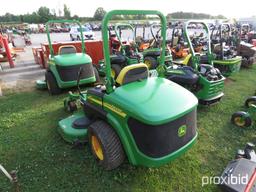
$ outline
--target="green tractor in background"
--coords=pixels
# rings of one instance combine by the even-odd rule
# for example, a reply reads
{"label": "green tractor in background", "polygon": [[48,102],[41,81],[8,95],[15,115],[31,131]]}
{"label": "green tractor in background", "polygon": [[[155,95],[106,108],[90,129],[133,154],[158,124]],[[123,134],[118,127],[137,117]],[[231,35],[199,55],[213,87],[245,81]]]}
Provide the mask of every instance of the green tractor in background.
{"label": "green tractor in background", "polygon": [[[211,51],[210,39],[209,30],[207,24],[201,21],[187,21],[184,27],[185,37],[187,42],[190,49],[190,54],[186,57],[182,63],[173,64],[166,72],[165,77],[185,87],[195,94],[198,99],[200,104],[205,105],[209,105],[214,104],[221,100],[224,94],[223,91],[225,78],[218,69],[213,67],[213,55]],[[192,29],[191,25],[202,25],[204,32],[200,33],[200,37],[196,37],[189,34],[189,29]],[[196,50],[204,50],[204,52],[196,52]]]}
{"label": "green tractor in background", "polygon": [[[120,48],[113,53],[115,54],[110,55],[111,71],[111,75],[114,79],[118,76],[120,72],[125,66],[138,63],[143,62],[143,55],[139,53],[137,47],[135,43],[134,29],[131,24],[123,23],[117,23],[114,28],[115,36],[117,39],[119,43],[118,47]],[[127,41],[122,41],[121,37],[122,33],[121,29],[124,28],[131,30],[133,35],[131,42]],[[105,64],[103,60],[101,60],[99,66],[99,71],[101,75],[105,75]],[[109,32],[109,36],[111,37],[112,36],[111,32]]]}
{"label": "green tractor in background", "polygon": [[[148,47],[143,50],[142,53],[144,58],[144,62],[148,67],[150,69],[156,69],[160,62],[161,48],[161,35],[159,35],[159,34],[161,30],[161,26],[158,24],[152,24],[150,27],[151,36],[154,38],[148,43]],[[165,65],[168,66],[172,63],[172,56],[171,51],[168,46],[166,46],[165,51]],[[154,28],[160,28],[155,30],[157,31],[155,32]]]}
{"label": "green tractor in background", "polygon": [[[80,22],[73,20],[51,20],[46,23],[46,29],[47,35],[50,51],[50,57],[48,61],[48,67],[45,74],[45,81],[37,80],[36,85],[37,83],[37,88],[42,89],[47,88],[50,94],[55,95],[60,94],[62,89],[69,88],[78,86],[76,81],[78,72],[80,68],[83,68],[83,73],[81,76],[80,85],[91,84],[99,81],[99,77],[98,72],[94,66],[93,66],[91,57],[85,53],[85,46],[84,39]],[[77,24],[80,28],[81,36],[81,42],[82,52],[78,53],[75,46],[69,45],[61,46],[58,51],[57,55],[54,54],[54,52],[50,36],[49,25],[53,24],[55,23],[73,23]]]}
{"label": "green tractor in background", "polygon": [[[181,155],[192,146],[197,137],[197,110],[198,100],[192,93],[175,83],[161,77],[150,77],[148,67],[143,63],[133,64],[125,66],[120,72],[116,80],[111,76],[111,61],[108,34],[108,26],[109,22],[113,16],[120,15],[156,15],[161,19],[162,29],[162,40],[160,61],[158,71],[160,76],[164,67],[166,34],[166,18],[162,13],[157,11],[135,10],[115,10],[107,13],[102,22],[102,31],[106,80],[104,85],[98,85],[97,87],[88,89],[84,94],[79,90],[79,101],[83,110],[76,112],[72,115],[60,121],[58,130],[63,139],[70,143],[89,142],[92,152],[98,164],[108,171],[117,167],[127,158],[130,164],[151,167],[155,167],[167,163]],[[78,76],[82,74],[82,68]],[[79,85],[79,76],[77,84]]]}
{"label": "green tractor in background", "polygon": [[242,58],[241,56],[237,56],[237,52],[236,47],[233,43],[231,32],[231,27],[229,23],[222,23],[222,24],[218,26],[216,24],[212,30],[211,35],[211,50],[212,48],[214,55],[215,53],[215,58],[213,59],[213,63],[215,67],[219,69],[223,75],[227,77],[231,75],[231,74],[235,72],[239,72],[241,66]]}

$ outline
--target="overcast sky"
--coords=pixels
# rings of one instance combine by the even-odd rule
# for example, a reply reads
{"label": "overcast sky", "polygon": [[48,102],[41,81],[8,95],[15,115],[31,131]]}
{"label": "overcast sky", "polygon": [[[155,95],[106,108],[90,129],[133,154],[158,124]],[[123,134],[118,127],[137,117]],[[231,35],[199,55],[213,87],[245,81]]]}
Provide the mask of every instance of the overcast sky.
{"label": "overcast sky", "polygon": [[41,6],[45,6],[51,9],[57,9],[61,8],[63,11],[63,4],[66,4],[70,9],[72,15],[76,14],[80,16],[93,16],[95,10],[99,7],[103,7],[107,11],[115,9],[153,9],[161,11],[165,14],[178,11],[188,12],[207,13],[213,15],[217,15],[221,14],[226,16],[230,18],[249,17],[256,14],[256,0],[250,0],[242,1],[234,0],[236,1],[226,0],[40,0],[0,0],[0,16],[7,12],[15,14],[20,14],[31,13],[36,10]]}

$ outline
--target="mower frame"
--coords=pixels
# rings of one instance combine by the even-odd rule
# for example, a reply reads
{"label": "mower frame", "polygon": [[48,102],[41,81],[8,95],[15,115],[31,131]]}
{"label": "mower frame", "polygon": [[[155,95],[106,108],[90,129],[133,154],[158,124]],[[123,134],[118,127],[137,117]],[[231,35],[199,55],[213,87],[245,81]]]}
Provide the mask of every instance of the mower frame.
{"label": "mower frame", "polygon": [[[198,102],[194,95],[182,87],[166,79],[159,77],[149,77],[146,79],[137,81],[116,87],[115,81],[111,75],[111,68],[109,44],[108,33],[108,24],[112,17],[116,15],[157,15],[161,20],[163,26],[162,31],[162,40],[160,61],[159,68],[164,66],[166,34],[166,18],[160,11],[140,10],[113,10],[106,14],[102,22],[102,31],[104,54],[104,59],[106,74],[106,80],[103,86],[93,88],[93,90],[89,89],[85,95],[80,92],[80,101],[87,116],[89,109],[98,111],[98,115],[95,116],[95,121],[86,129],[73,130],[76,137],[84,142],[86,136],[89,135],[89,142],[91,142],[90,136],[92,136],[93,125],[100,120],[101,124],[108,124],[108,128],[104,127],[100,127],[102,131],[109,131],[109,125],[119,139],[126,155],[130,163],[134,165],[141,165],[149,167],[159,166],[168,162],[181,155],[193,145],[197,137],[196,124],[196,110]],[[178,119],[182,120],[182,125],[175,123],[170,129],[177,128],[177,134],[172,135],[173,139],[180,139],[184,144],[173,151],[159,157],[154,157],[145,153],[139,149],[138,144],[129,127],[128,122],[130,118],[136,118],[137,121],[153,128],[153,127],[165,125],[165,123],[171,123]],[[81,118],[81,111],[67,118],[60,121],[58,130],[65,140],[72,143],[77,140],[70,138],[66,131],[68,128],[72,129],[74,118]],[[154,108],[157,111],[165,111],[166,115],[152,115],[153,111],[148,109],[147,105]],[[172,105],[175,110],[171,112],[169,107],[158,106],[160,101],[165,103],[165,106]],[[188,141],[184,142],[182,137],[188,133],[191,134]],[[120,162],[113,166],[103,167],[109,170],[118,167]],[[174,101],[169,96],[179,98],[179,102]],[[191,115],[191,121],[186,120],[187,115]],[[137,100],[141,97],[145,102]],[[164,98],[159,99],[156,94]],[[159,69],[159,74],[164,72]],[[102,160],[97,160],[103,165]],[[187,103],[183,105],[181,101]],[[167,138],[166,142],[171,141]],[[192,133],[188,131],[193,129]],[[183,122],[186,122],[184,126]],[[79,80],[77,84],[79,85]]]}
{"label": "mower frame", "polygon": [[[48,62],[48,67],[46,71],[46,79],[45,81],[39,80],[37,82],[37,86],[39,89],[42,88],[46,88],[50,89],[50,86],[48,81],[47,80],[47,76],[52,79],[51,81],[55,84],[54,86],[56,90],[57,91],[51,92],[53,91],[48,91],[52,94],[59,94],[61,90],[62,89],[67,88],[74,87],[78,84],[75,77],[74,79],[70,72],[65,72],[69,66],[69,70],[77,70],[78,65],[92,65],[92,61],[91,57],[87,54],[86,55],[84,39],[82,31],[82,26],[79,21],[73,20],[51,20],[46,23],[46,30],[48,42],[49,44],[50,54]],[[72,76],[72,78],[68,77],[64,80],[61,76],[60,72],[57,69],[57,65],[55,59],[56,55],[53,48],[52,43],[52,39],[51,41],[49,26],[54,23],[74,23],[79,26],[81,35],[81,53],[71,54],[66,54],[64,59],[63,55],[57,59],[62,62],[61,66],[63,70],[62,74],[63,73],[65,73],[65,76]],[[80,84],[84,84],[93,83],[97,81],[96,76],[97,70],[93,66],[93,69],[92,69],[94,73],[88,77],[81,79]],[[86,63],[79,63],[81,59]]]}
{"label": "mower frame", "polygon": [[[219,36],[220,40],[221,53],[220,58],[221,59],[217,59],[215,55],[215,57],[213,60],[213,65],[220,70],[225,77],[227,77],[233,74],[234,73],[239,72],[240,70],[242,59],[242,57],[241,56],[237,56],[230,58],[224,58],[224,47],[223,43],[227,41],[224,40],[223,34],[223,30],[225,25],[228,29],[229,37],[231,36],[231,27],[229,23],[223,23],[217,27],[216,24],[212,30],[210,38],[211,37],[212,40],[214,32],[216,31],[216,35]],[[227,45],[230,46],[232,45]]]}

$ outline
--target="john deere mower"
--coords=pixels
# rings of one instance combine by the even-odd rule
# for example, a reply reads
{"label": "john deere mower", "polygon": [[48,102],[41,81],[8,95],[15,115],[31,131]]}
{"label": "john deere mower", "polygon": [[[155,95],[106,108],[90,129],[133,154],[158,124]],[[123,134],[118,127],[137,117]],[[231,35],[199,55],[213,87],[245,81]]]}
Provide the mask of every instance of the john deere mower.
{"label": "john deere mower", "polygon": [[[149,46],[146,50],[145,48],[142,53],[144,58],[144,62],[149,68],[150,69],[156,69],[160,61],[161,47],[161,43],[163,43],[161,40],[161,35],[159,35],[159,34],[161,30],[161,26],[157,24],[152,24],[150,27],[150,31],[153,38],[150,42]],[[165,51],[165,65],[168,66],[170,65],[172,61],[172,57],[171,52],[168,46],[166,46]],[[159,28],[155,32],[154,28]]]}
{"label": "john deere mower", "polygon": [[236,47],[233,43],[231,33],[231,27],[229,23],[222,23],[222,24],[218,26],[216,24],[212,30],[211,35],[211,44],[213,52],[215,55],[215,57],[213,61],[214,66],[220,70],[223,75],[227,77],[231,75],[232,73],[237,72],[239,71],[241,66],[242,58],[241,56],[237,56],[237,52]]}
{"label": "john deere mower", "polygon": [[[122,23],[117,23],[114,28],[115,34],[111,34],[109,31],[109,36],[112,37],[110,42],[114,41],[112,38],[116,38],[114,40],[115,44],[118,45],[114,52],[113,51],[113,46],[111,49],[114,54],[110,55],[111,63],[111,74],[113,78],[116,78],[120,72],[122,68],[123,68],[128,65],[139,63],[143,61],[143,55],[139,53],[135,42],[134,29],[130,24]],[[127,41],[122,41],[121,37],[122,33],[121,28],[126,28],[131,30],[133,35],[133,40],[132,38],[131,42]],[[100,74],[105,75],[105,64],[103,60],[100,63],[99,68]]]}
{"label": "john deere mower", "polygon": [[[145,37],[145,31],[146,26],[143,26],[143,34],[142,36],[138,36],[137,27],[135,29],[136,44],[138,48],[138,50],[142,53],[144,58],[144,62],[149,68],[150,69],[156,69],[159,63],[160,59],[161,49],[160,51],[161,45],[161,38],[159,34],[161,30],[160,26],[156,24],[152,24],[150,27],[150,31],[152,38],[153,39],[148,38],[147,40]],[[166,47],[165,62],[165,63],[168,67],[171,63],[172,61],[172,56],[169,47]],[[154,31],[155,28],[159,28],[156,30],[156,34]]]}
{"label": "john deere mower", "polygon": [[[186,40],[190,49],[190,53],[185,59],[183,65],[178,65],[174,64],[168,68],[165,75],[168,79],[173,81],[185,87],[191,91],[196,95],[199,100],[199,103],[203,105],[210,105],[218,102],[223,96],[224,82],[225,78],[216,67],[215,69],[212,62],[213,56],[211,51],[209,30],[207,24],[201,21],[189,21],[185,24],[184,29]],[[205,37],[204,38],[201,32],[200,37],[193,37],[193,39],[190,36],[188,28],[193,24],[202,25],[203,27]],[[196,52],[194,46],[197,46],[199,44],[204,47],[199,49],[207,52]],[[201,42],[194,44],[192,40],[196,40]]]}
{"label": "john deere mower", "polygon": [[231,123],[239,127],[250,127],[253,123],[253,116],[255,115],[256,111],[256,96],[251,96],[253,97],[250,97],[246,100],[244,105],[248,110],[247,112],[243,111],[239,111],[234,113],[231,118]]}
{"label": "john deere mower", "polygon": [[[92,60],[90,56],[85,53],[85,48],[84,37],[83,37],[81,24],[77,21],[73,20],[51,20],[46,23],[46,29],[47,35],[50,51],[50,57],[48,61],[48,67],[45,73],[45,81],[39,80],[37,82],[37,88],[41,89],[46,88],[48,89],[49,93],[53,95],[61,93],[61,89],[75,87],[77,82],[77,74],[80,68],[83,68],[83,72],[80,83],[81,85],[95,83],[99,78],[98,73],[95,67],[93,67]],[[81,42],[82,52],[78,54],[76,47],[72,45],[67,45],[59,47],[58,53],[56,55],[54,52],[50,36],[49,25],[54,23],[76,23],[80,27],[81,37]]]}
{"label": "john deere mower", "polygon": [[75,113],[69,117],[60,121],[58,130],[61,135],[66,141],[71,143],[84,142],[88,141],[97,163],[107,170],[113,169],[119,166],[126,157],[131,164],[152,167],[159,166],[169,162],[182,154],[191,147],[195,141],[197,136],[196,125],[196,110],[198,101],[194,95],[182,87],[166,79],[159,77],[149,77],[148,67],[144,63],[132,64],[125,67],[121,70],[115,82],[111,75],[111,63],[109,47],[108,31],[107,27],[110,20],[116,15],[156,15],[161,18],[163,40],[161,52],[160,68],[164,66],[166,33],[166,20],[164,15],[157,11],[135,10],[115,10],[107,13],[102,22],[102,32],[104,52],[104,59],[106,67],[106,84],[88,89],[86,93],[79,94],[82,111]]}

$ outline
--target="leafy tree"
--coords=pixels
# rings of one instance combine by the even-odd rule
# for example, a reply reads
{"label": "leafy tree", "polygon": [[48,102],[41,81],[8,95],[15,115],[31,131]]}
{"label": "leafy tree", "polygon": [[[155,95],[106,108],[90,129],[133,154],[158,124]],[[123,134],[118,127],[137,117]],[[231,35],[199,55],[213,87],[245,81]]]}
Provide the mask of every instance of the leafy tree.
{"label": "leafy tree", "polygon": [[46,7],[40,7],[37,12],[37,14],[38,14],[40,18],[40,22],[43,23],[45,23],[53,17],[50,16],[52,16],[50,12],[50,9]]}
{"label": "leafy tree", "polygon": [[173,13],[169,13],[167,16],[167,18],[168,20],[173,19],[215,19],[213,18],[219,19],[223,19],[227,18],[222,15],[214,16],[212,16],[208,14],[201,13],[185,12],[175,12]]}
{"label": "leafy tree", "polygon": [[64,16],[65,19],[70,19],[71,18],[71,14],[70,9],[66,6],[68,5],[64,4],[64,10],[63,8]]}
{"label": "leafy tree", "polygon": [[75,20],[79,20],[80,19],[78,15],[74,15],[72,18]]}
{"label": "leafy tree", "polygon": [[106,13],[106,12],[102,7],[98,7],[100,8],[97,8],[94,14],[94,19],[97,20],[102,20],[104,16]]}

